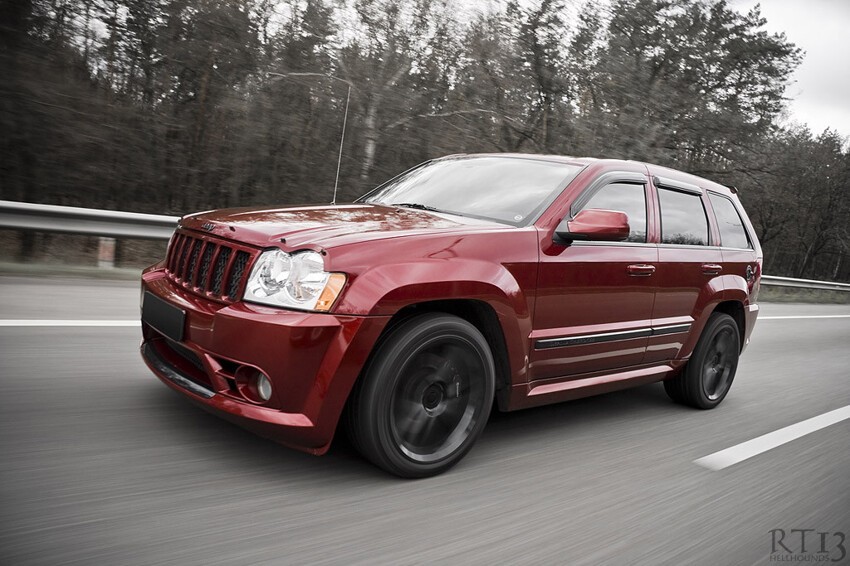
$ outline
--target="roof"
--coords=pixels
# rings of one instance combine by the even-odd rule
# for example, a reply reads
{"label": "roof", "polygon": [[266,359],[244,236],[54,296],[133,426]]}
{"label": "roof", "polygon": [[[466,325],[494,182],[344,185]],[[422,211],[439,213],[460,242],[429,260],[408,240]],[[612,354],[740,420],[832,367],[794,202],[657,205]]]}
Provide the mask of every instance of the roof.
{"label": "roof", "polygon": [[650,175],[664,177],[696,185],[704,189],[709,189],[726,194],[737,192],[730,188],[705,178],[694,175],[680,170],[641,161],[616,159],[569,156],[546,154],[514,153],[476,153],[470,154],[460,153],[441,157],[440,159],[467,157],[501,157],[542,160],[582,166],[595,165],[615,167],[619,164],[637,165],[646,167]]}

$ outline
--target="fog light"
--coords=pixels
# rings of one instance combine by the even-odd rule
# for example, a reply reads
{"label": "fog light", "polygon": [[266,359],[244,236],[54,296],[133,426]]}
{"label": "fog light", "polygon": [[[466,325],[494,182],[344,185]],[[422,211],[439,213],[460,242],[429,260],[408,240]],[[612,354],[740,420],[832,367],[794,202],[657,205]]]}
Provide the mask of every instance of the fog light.
{"label": "fog light", "polygon": [[255,388],[259,397],[263,402],[267,401],[271,398],[272,394],[272,386],[270,380],[263,374],[258,372],[255,381]]}

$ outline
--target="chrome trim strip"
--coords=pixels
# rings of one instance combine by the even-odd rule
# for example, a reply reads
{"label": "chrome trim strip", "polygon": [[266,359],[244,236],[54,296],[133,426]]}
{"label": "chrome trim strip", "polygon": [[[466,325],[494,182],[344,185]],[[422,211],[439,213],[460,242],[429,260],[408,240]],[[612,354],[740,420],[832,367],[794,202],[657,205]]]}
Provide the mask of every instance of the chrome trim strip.
{"label": "chrome trim strip", "polygon": [[651,335],[651,328],[633,330],[576,336],[574,337],[561,337],[535,340],[535,349],[541,349],[556,348],[577,345],[581,345],[620,340],[647,337]]}
{"label": "chrome trim strip", "polygon": [[688,332],[692,323],[685,323],[665,326],[623,331],[604,333],[583,335],[571,337],[559,337],[535,340],[534,346],[536,350],[565,347],[569,346],[595,344],[613,341],[681,333]]}
{"label": "chrome trim strip", "polygon": [[162,359],[150,343],[145,342],[142,347],[142,352],[144,357],[153,367],[157,371],[163,376],[177,385],[195,394],[208,399],[214,396],[215,392],[204,387],[192,381],[178,372],[172,366]]}
{"label": "chrome trim strip", "polygon": [[684,323],[686,324],[681,324],[659,327],[652,327],[652,336],[656,336],[663,335],[683,333],[688,332],[691,326],[691,323]]}

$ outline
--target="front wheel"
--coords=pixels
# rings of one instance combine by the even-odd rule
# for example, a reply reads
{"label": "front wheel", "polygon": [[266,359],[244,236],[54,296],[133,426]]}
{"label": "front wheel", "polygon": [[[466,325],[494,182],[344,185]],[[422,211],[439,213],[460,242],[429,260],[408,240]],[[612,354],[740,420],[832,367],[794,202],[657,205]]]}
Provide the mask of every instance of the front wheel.
{"label": "front wheel", "polygon": [[674,378],[664,381],[665,391],[674,401],[702,409],[712,409],[726,397],[736,373],[740,351],[740,334],[737,324],[731,316],[723,313],[712,313],[691,357],[682,372]]}
{"label": "front wheel", "polygon": [[479,330],[466,320],[447,314],[432,313],[413,318],[399,325],[380,345],[353,394],[349,408],[349,431],[359,451],[374,464],[398,476],[412,478],[436,475],[456,464],[469,451],[485,425],[493,402],[495,383],[495,365],[488,343]]}

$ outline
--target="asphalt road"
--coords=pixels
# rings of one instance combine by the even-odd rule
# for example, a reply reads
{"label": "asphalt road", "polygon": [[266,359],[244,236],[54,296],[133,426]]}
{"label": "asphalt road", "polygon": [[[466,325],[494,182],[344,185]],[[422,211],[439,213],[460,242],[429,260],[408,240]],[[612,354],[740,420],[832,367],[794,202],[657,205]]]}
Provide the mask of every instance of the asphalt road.
{"label": "asphalt road", "polygon": [[[322,458],[300,454],[259,438],[199,410],[155,380],[138,357],[139,328],[0,327],[0,564],[105,564],[537,564],[772,564],[809,563],[808,555],[828,564],[841,556],[836,531],[850,536],[850,419],[840,422],[720,471],[702,469],[693,460],[850,403],[850,318],[760,320],[729,396],[717,410],[701,412],[671,404],[659,384],[560,405],[494,416],[474,450],[452,472],[418,482],[394,479],[364,462],[342,441]],[[139,287],[133,283],[0,277],[0,319],[136,319]],[[850,314],[850,306],[764,304],[762,316]],[[812,529],[823,533],[827,552],[819,556],[820,535],[808,533],[806,555],[800,552],[800,534],[789,529]],[[772,553],[772,529],[785,529],[787,552]]]}

